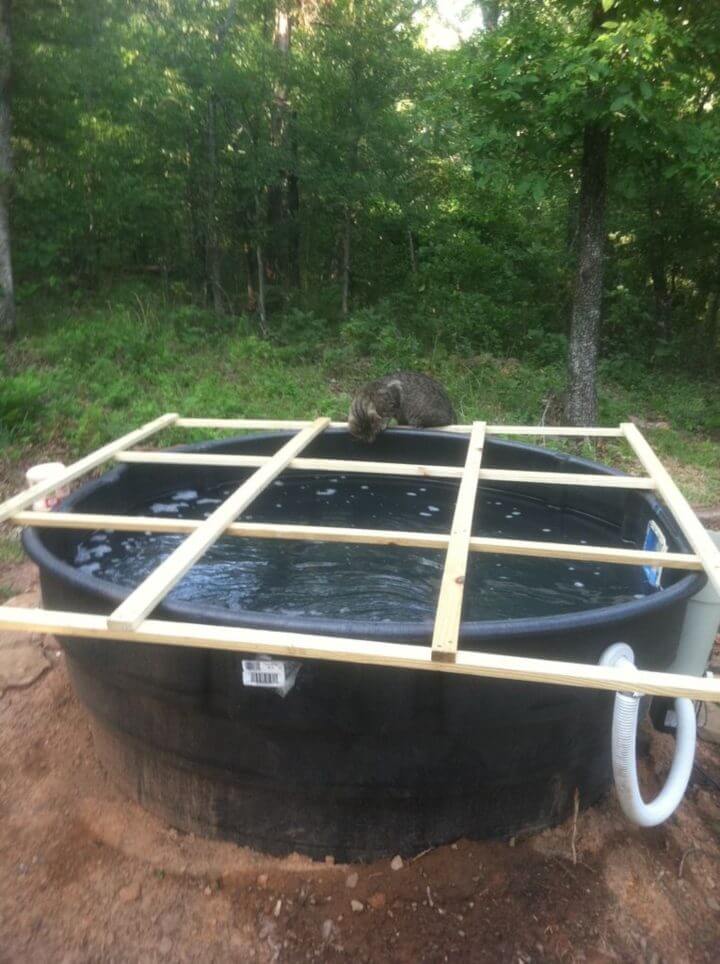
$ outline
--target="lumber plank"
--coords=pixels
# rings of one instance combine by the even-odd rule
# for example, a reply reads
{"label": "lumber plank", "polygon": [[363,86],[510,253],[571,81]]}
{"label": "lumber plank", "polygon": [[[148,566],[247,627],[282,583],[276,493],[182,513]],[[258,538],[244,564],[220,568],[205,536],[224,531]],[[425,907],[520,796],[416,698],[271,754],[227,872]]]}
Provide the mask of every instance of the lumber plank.
{"label": "lumber plank", "polygon": [[106,617],[88,614],[1,606],[0,611],[0,630],[32,631],[63,636],[208,649],[242,653],[265,653],[280,657],[307,658],[417,670],[439,671],[474,676],[615,691],[633,691],[645,694],[720,702],[720,679],[652,671],[495,654],[460,651],[453,662],[433,661],[430,647],[338,637],[320,637],[307,634],[145,619],[134,632],[113,628]]}
{"label": "lumber plank", "polygon": [[[622,429],[618,427],[533,426],[495,425],[486,425],[486,435],[517,435],[559,437],[623,437]],[[291,420],[234,418],[208,418],[180,417],[177,423],[179,427],[198,428],[233,429],[298,430],[312,423],[306,420]],[[469,434],[472,428],[472,424],[453,424],[445,426],[430,428],[426,431],[441,432],[452,432]],[[331,421],[329,428],[347,428],[347,421]],[[401,428],[405,426],[395,426]]]}
{"label": "lumber plank", "polygon": [[715,545],[696,515],[655,453],[638,428],[632,423],[622,423],[621,427],[627,440],[644,469],[653,479],[658,492],[672,513],[695,553],[700,559],[708,578],[716,591],[720,593],[720,551]]}
{"label": "lumber plank", "polygon": [[[247,429],[262,429],[270,431],[281,430],[300,430],[313,424],[313,420],[283,419],[244,418],[214,418],[192,417],[179,417],[177,423],[178,427],[187,428]],[[347,428],[347,422],[330,421],[327,427]]]}
{"label": "lumber plank", "polygon": [[[690,553],[657,552],[634,549],[487,537],[471,537],[469,551],[633,565],[654,565],[684,570],[702,570],[703,566],[698,556]],[[347,527],[301,525],[285,523],[240,522],[229,525],[224,535],[237,537],[398,546],[446,550],[449,540],[447,534]],[[41,512],[17,512],[10,520],[17,525],[44,528],[60,528],[82,530],[106,530],[173,534],[190,533],[201,526],[203,520],[91,513]]]}
{"label": "lumber plank", "polygon": [[4,521],[16,512],[29,506],[37,499],[76,479],[111,458],[118,452],[146,439],[178,420],[178,413],[167,413],[155,419],[98,449],[68,466],[65,471],[49,480],[38,483],[0,504],[0,522]]}
{"label": "lumber plank", "polygon": [[476,422],[470,435],[466,460],[458,492],[436,610],[432,643],[432,655],[435,660],[453,659],[457,651],[469,550],[475,504],[485,437],[485,422]]}
{"label": "lumber plank", "polygon": [[109,625],[117,629],[134,629],[147,614],[152,610],[210,546],[219,538],[230,523],[284,470],[287,465],[305,446],[326,429],[330,419],[320,417],[311,425],[303,429],[292,438],[265,464],[246,480],[145,579],[124,601],[109,618]]}
{"label": "lumber plank", "polygon": [[[688,553],[658,552],[624,548],[488,537],[471,537],[469,551],[633,565],[655,565],[684,570],[703,570],[699,556]],[[240,522],[229,525],[224,535],[237,537],[398,546],[446,550],[450,537],[442,533],[416,532],[348,527],[317,526],[280,523]],[[43,528],[61,528],[83,530],[107,529],[116,531],[151,532],[166,534],[188,534],[202,525],[202,520],[91,513],[41,512],[17,512],[11,519],[15,524]]]}
{"label": "lumber plank", "polygon": [[[603,438],[622,437],[623,433],[620,427],[585,427],[563,426],[527,426],[505,425],[488,425],[486,434],[495,435],[514,435],[546,437],[588,437]],[[457,430],[462,426],[453,426]]]}
{"label": "lumber plank", "polygon": [[[463,467],[399,462],[386,462],[297,457],[288,464],[289,469],[322,472],[371,474],[415,477],[462,478]],[[564,485],[573,485],[608,488],[652,490],[655,482],[649,478],[635,476],[496,469],[480,469],[479,478],[486,481],[496,481]],[[168,451],[141,451],[119,452],[116,456],[116,460],[123,463],[231,467],[257,467],[266,463],[271,456],[255,455],[215,454]]]}
{"label": "lumber plank", "polygon": [[505,555],[519,555],[542,558],[566,559],[584,562],[597,562],[613,564],[661,566],[684,570],[698,570],[703,567],[697,555],[684,553],[658,552],[624,548],[525,540],[502,539],[490,537],[472,537],[470,541],[470,550],[476,552],[495,553]]}
{"label": "lumber plank", "polygon": [[501,481],[578,486],[586,486],[600,488],[609,488],[651,490],[655,487],[652,478],[634,476],[579,473],[550,472],[522,470],[480,469],[479,478],[486,481]]}
{"label": "lumber plank", "polygon": [[[405,463],[297,457],[286,466],[291,469],[320,472],[351,473],[449,478],[460,478],[462,474],[462,466],[423,465],[415,463]],[[189,453],[167,451],[155,452],[137,451],[139,452],[120,453],[117,461],[129,463],[140,463],[200,466],[251,467],[261,466],[266,463],[270,457],[261,455],[244,455]]]}

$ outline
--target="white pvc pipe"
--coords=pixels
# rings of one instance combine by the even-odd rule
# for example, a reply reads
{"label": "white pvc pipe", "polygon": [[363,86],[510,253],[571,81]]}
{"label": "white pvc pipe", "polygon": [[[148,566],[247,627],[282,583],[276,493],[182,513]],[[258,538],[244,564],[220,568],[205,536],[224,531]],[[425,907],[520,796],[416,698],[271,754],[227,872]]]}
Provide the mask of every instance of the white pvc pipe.
{"label": "white pvc pipe", "polygon": [[[612,761],[615,786],[621,808],[629,820],[640,826],[649,827],[662,823],[675,811],[683,799],[693,767],[696,743],[696,720],[693,702],[686,698],[677,698],[674,703],[677,716],[676,747],[669,775],[661,791],[653,801],[646,803],[641,796],[637,773],[636,738],[640,698],[639,694],[617,692],[615,698],[612,731]],[[634,665],[634,652],[625,643],[616,643],[603,653],[600,663],[607,666]]]}

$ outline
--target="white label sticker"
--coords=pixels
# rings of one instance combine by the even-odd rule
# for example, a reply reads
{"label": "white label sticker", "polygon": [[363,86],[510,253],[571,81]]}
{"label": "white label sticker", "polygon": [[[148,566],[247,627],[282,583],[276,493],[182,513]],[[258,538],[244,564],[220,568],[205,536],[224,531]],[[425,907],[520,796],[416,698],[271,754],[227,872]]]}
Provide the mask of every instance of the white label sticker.
{"label": "white label sticker", "polygon": [[285,663],[281,661],[261,660],[242,660],[243,676],[243,685],[250,686],[276,688],[284,688],[286,681]]}

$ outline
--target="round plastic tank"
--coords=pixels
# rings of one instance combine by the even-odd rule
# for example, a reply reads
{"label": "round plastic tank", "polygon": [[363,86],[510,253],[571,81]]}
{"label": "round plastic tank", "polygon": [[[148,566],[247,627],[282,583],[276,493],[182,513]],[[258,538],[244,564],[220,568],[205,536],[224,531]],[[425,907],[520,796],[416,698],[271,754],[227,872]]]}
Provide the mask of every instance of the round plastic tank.
{"label": "round plastic tank", "polygon": [[[72,638],[62,640],[74,689],[90,714],[97,753],[109,774],[131,797],[181,830],[228,839],[274,854],[296,852],[342,860],[408,854],[458,838],[509,836],[556,824],[571,814],[576,788],[583,807],[597,801],[610,785],[611,692],[315,660],[289,664],[286,690],[251,685],[251,654]],[[235,556],[207,556],[199,589],[189,574],[153,613],[158,618],[430,645],[443,553],[406,561],[407,548],[374,546],[372,557],[309,542],[298,557],[289,541],[233,539]],[[663,670],[673,663],[688,598],[702,587],[705,576],[667,569],[657,589],[652,571],[617,565],[628,587],[618,591],[602,565],[539,559],[523,560],[502,576],[509,557],[472,553],[460,639],[462,649],[595,663],[613,641],[629,642],[641,668]],[[473,533],[642,548],[651,521],[662,531],[669,551],[690,551],[674,520],[651,494],[634,490],[480,481]],[[409,529],[407,505],[413,505],[415,531],[448,532],[457,481],[286,471],[252,518],[260,521]],[[103,561],[114,558],[109,535],[59,529],[27,529],[23,545],[40,568],[44,606],[108,615],[172,545],[162,543],[134,580]],[[234,467],[127,464],[78,489],[60,506],[64,511],[148,514],[148,506],[174,512],[184,494],[199,518],[202,493],[226,492],[253,471]],[[463,466],[468,437],[408,430],[387,431],[368,449],[340,430],[330,430],[310,444],[304,456]],[[546,449],[492,438],[486,441],[482,467],[610,474],[607,467]],[[184,447],[193,452],[272,454],[292,433],[273,433]],[[134,565],[151,544],[135,534],[118,543]],[[376,612],[362,594],[374,578],[380,602]],[[611,602],[593,589],[592,576],[612,587]]]}

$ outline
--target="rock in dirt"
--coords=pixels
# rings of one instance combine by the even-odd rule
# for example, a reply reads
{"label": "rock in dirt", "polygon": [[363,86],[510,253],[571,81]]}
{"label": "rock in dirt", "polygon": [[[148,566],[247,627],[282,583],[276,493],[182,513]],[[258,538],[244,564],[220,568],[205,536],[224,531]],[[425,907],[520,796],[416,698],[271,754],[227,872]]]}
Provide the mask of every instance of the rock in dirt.
{"label": "rock in dirt", "polygon": [[705,722],[699,729],[698,734],[702,740],[720,745],[720,705],[709,703],[704,703],[705,717]]}
{"label": "rock in dirt", "polygon": [[397,855],[391,860],[390,866],[393,871],[397,871],[403,868],[403,861],[401,855]]}
{"label": "rock in dirt", "polygon": [[264,888],[268,885],[268,875],[264,873],[258,875],[257,879],[257,883],[259,887]]}
{"label": "rock in dirt", "polygon": [[368,904],[375,910],[379,910],[385,907],[386,901],[386,895],[382,892],[376,892],[369,897]]}
{"label": "rock in dirt", "polygon": [[51,665],[40,645],[40,637],[32,634],[17,632],[7,632],[0,635],[0,694],[6,689],[13,687],[20,687],[27,686],[36,681]]}
{"label": "rock in dirt", "polygon": [[358,900],[354,899],[350,901],[351,905],[352,912],[359,913],[364,910],[364,906],[362,902]]}
{"label": "rock in dirt", "polygon": [[168,955],[172,948],[172,942],[169,937],[165,936],[160,942],[158,946],[158,951],[160,955],[164,957]]}
{"label": "rock in dirt", "polygon": [[347,888],[353,889],[357,886],[359,879],[359,874],[355,872],[352,873],[347,876],[345,884]]}
{"label": "rock in dirt", "polygon": [[334,922],[330,919],[326,919],[323,923],[321,929],[321,933],[324,941],[328,941],[332,938],[335,928]]}
{"label": "rock in dirt", "polygon": [[117,898],[121,903],[128,904],[137,900],[141,893],[141,885],[139,882],[135,881],[126,886],[123,887],[118,891]]}

